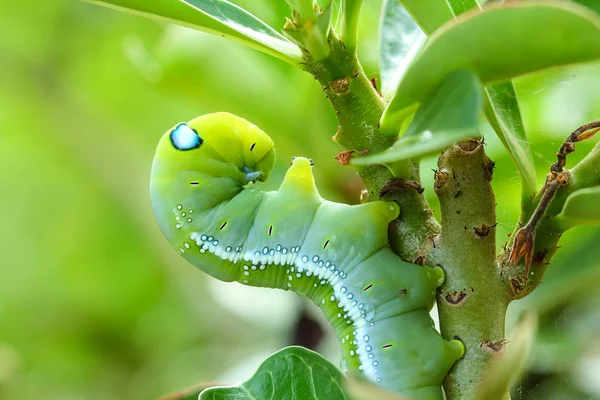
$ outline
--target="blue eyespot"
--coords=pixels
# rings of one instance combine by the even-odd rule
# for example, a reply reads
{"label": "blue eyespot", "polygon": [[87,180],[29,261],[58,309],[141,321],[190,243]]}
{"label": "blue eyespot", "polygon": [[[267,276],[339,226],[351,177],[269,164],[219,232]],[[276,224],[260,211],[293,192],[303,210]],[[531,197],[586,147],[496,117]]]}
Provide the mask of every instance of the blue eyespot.
{"label": "blue eyespot", "polygon": [[203,139],[199,137],[196,131],[191,128],[185,123],[181,123],[172,130],[170,134],[170,139],[172,144],[175,148],[179,150],[184,151],[195,149],[200,147],[203,143]]}

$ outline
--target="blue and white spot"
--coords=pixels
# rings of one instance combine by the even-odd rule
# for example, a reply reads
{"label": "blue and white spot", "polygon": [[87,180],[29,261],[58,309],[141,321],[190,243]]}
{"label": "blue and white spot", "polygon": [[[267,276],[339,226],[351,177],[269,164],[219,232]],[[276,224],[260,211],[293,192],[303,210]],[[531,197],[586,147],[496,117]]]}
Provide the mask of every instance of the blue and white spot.
{"label": "blue and white spot", "polygon": [[181,123],[172,130],[170,134],[170,139],[172,144],[175,148],[179,150],[184,151],[195,149],[200,147],[203,143],[203,139],[199,137],[199,135],[185,123]]}

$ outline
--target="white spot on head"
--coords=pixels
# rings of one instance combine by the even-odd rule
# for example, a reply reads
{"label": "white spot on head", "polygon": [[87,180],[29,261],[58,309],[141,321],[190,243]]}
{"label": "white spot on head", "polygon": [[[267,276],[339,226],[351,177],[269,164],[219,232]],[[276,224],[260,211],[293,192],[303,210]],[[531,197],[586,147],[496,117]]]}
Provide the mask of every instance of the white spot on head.
{"label": "white spot on head", "polygon": [[170,139],[173,146],[178,150],[186,151],[187,150],[191,150],[200,147],[203,141],[194,130],[190,128],[187,124],[181,122],[176,128],[171,131],[170,135]]}

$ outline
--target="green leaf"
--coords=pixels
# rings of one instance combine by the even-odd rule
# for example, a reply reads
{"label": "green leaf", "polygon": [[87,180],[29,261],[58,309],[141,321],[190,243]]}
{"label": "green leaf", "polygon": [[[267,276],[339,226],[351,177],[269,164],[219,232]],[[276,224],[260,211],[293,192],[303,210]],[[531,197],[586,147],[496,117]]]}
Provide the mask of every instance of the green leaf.
{"label": "green leaf", "polygon": [[243,9],[225,0],[190,0],[186,1],[178,0],[83,0],[90,3],[125,11],[140,15],[181,25],[232,39],[281,59],[297,66],[302,61],[300,49],[268,25]]}
{"label": "green leaf", "polygon": [[485,88],[488,100],[485,106],[485,111],[488,121],[510,154],[517,167],[521,178],[522,204],[530,204],[537,187],[535,167],[531,150],[524,128],[516,92],[512,81],[507,81],[502,83],[491,85]]}
{"label": "green leaf", "polygon": [[454,15],[446,0],[399,0],[402,5],[420,26],[423,31],[428,35],[435,31],[435,30],[446,22],[454,18]]}
{"label": "green leaf", "polygon": [[348,398],[342,387],[342,373],[320,355],[305,348],[293,346],[284,349],[272,355],[264,361],[255,374],[247,382],[235,386],[210,388],[202,392],[199,400],[246,400],[269,399],[310,400],[347,400]]}
{"label": "green leaf", "polygon": [[586,188],[578,190],[569,195],[560,214],[556,216],[557,223],[566,229],[579,225],[591,224],[594,225],[600,224],[600,186]]}
{"label": "green leaf", "polygon": [[528,360],[528,356],[531,350],[537,328],[537,315],[533,312],[527,312],[524,316],[506,344],[504,350],[500,355],[491,365],[484,379],[479,383],[477,395],[475,400],[504,400],[510,383],[520,376]]}
{"label": "green leaf", "polygon": [[437,152],[462,139],[478,135],[478,118],[483,105],[483,95],[480,83],[476,75],[472,71],[463,70],[453,72],[445,79],[437,90],[424,101],[407,130],[405,135],[384,152],[352,159],[352,164],[361,165],[380,163],[389,163],[422,156]]}
{"label": "green leaf", "polygon": [[382,93],[384,98],[388,100],[392,97],[396,88],[408,66],[416,56],[419,50],[425,42],[426,36],[418,25],[397,0],[384,0],[381,17],[380,40],[380,64]]}
{"label": "green leaf", "polygon": [[488,5],[483,11],[475,10],[467,12],[434,33],[406,72],[382,117],[380,130],[387,135],[396,135],[405,119],[410,115],[414,105],[419,103],[438,86],[441,80],[450,72],[457,69],[472,69],[484,84],[490,84],[547,68],[600,59],[600,18],[588,9],[574,3],[558,1],[538,1],[533,2],[512,2]]}

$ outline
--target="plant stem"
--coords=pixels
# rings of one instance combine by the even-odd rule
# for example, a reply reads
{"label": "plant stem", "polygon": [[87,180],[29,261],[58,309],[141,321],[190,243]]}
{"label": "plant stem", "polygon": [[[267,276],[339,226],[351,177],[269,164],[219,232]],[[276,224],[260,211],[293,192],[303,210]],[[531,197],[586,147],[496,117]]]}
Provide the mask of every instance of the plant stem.
{"label": "plant stem", "polygon": [[394,178],[383,187],[381,193],[383,199],[395,201],[400,207],[400,216],[390,224],[388,236],[391,246],[395,253],[406,261],[422,265],[433,266],[435,265],[428,256],[434,247],[434,240],[440,232],[440,226],[422,193],[424,190],[420,185],[418,165],[412,164],[412,180]]}
{"label": "plant stem", "polygon": [[[334,34],[330,34],[329,42],[331,47],[331,54],[326,59],[319,61],[313,61],[308,53],[303,54],[307,61],[304,69],[313,75],[316,80],[320,83],[324,92],[336,114],[339,126],[334,139],[347,149],[357,151],[379,152],[392,145],[395,139],[379,134],[379,121],[385,107],[385,103],[366,76],[354,52],[348,51],[343,44]],[[380,189],[392,176],[390,171],[382,165],[375,165],[358,169],[368,191],[370,201],[378,199]]]}
{"label": "plant stem", "polygon": [[435,188],[441,207],[441,232],[436,241],[431,257],[446,270],[446,281],[438,292],[438,305],[442,335],[447,339],[459,338],[466,346],[465,356],[456,363],[444,381],[444,386],[448,400],[466,400],[475,398],[477,387],[495,354],[502,350],[505,343],[505,316],[507,307],[512,297],[510,289],[501,276],[496,261],[495,236],[495,199],[490,183],[494,163],[485,155],[482,142],[472,139],[451,147],[438,160],[439,169],[436,173]]}

